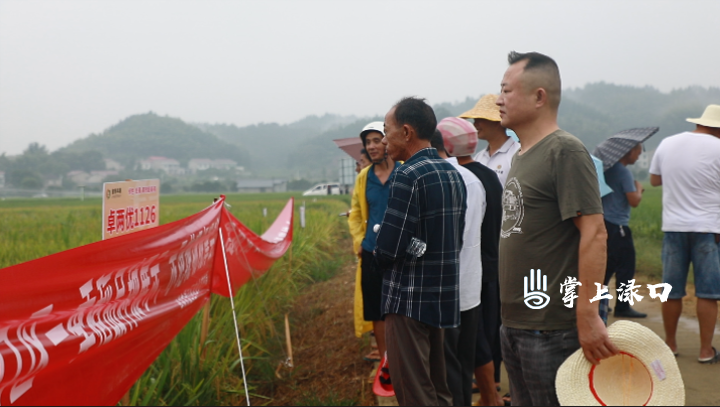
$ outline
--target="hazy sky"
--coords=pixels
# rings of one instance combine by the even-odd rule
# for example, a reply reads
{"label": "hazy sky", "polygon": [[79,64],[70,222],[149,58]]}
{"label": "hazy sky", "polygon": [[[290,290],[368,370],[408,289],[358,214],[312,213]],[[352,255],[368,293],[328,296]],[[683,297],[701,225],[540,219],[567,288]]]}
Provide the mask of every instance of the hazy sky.
{"label": "hazy sky", "polygon": [[720,86],[720,55],[717,32],[720,1],[628,1],[365,1],[140,1],[0,0],[0,153],[18,154],[31,142],[39,142],[54,150],[91,133],[98,133],[130,115],[151,111],[193,122],[248,124],[260,122],[290,122],[311,114],[329,113],[364,115],[383,114],[402,96],[419,94],[433,103],[457,100],[499,90],[508,51],[539,51],[554,57],[559,64],[565,89],[603,80],[620,84],[653,86],[665,91],[691,85]]}

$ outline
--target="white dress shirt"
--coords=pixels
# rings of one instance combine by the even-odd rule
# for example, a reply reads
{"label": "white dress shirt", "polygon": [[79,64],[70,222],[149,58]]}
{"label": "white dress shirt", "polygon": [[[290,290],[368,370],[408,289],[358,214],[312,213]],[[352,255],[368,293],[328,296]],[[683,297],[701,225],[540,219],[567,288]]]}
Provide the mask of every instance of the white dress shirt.
{"label": "white dress shirt", "polygon": [[504,188],[507,178],[507,176],[511,167],[512,159],[515,154],[520,148],[520,144],[510,137],[504,143],[491,157],[489,153],[489,146],[476,154],[474,160],[486,166],[496,172],[501,183]]}

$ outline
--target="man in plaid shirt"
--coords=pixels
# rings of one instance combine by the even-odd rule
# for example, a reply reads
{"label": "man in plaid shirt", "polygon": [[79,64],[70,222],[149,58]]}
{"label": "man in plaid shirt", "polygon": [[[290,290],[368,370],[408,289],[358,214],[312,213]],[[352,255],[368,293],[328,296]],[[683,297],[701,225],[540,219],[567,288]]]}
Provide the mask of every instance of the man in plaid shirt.
{"label": "man in plaid shirt", "polygon": [[444,328],[457,327],[460,322],[459,297],[459,255],[462,245],[466,207],[466,191],[463,179],[454,167],[440,157],[429,143],[437,124],[433,110],[422,98],[404,98],[385,115],[385,136],[383,140],[391,159],[406,162],[397,169],[392,181],[388,206],[377,240],[376,259],[383,276],[382,310],[386,323],[387,356],[394,389],[400,405],[452,405],[452,396],[447,387],[443,344]]}

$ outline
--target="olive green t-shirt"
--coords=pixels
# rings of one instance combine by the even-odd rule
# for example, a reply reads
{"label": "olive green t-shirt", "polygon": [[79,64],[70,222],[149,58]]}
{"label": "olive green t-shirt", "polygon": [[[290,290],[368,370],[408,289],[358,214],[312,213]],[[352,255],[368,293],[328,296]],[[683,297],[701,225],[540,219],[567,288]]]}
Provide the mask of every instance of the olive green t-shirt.
{"label": "olive green t-shirt", "polygon": [[576,298],[572,308],[566,308],[560,288],[567,276],[578,278],[578,254],[580,235],[572,219],[580,215],[602,214],[602,205],[597,176],[593,162],[587,150],[580,140],[563,130],[557,130],[539,142],[522,155],[516,153],[509,172],[503,196],[503,218],[499,248],[499,270],[503,325],[511,328],[534,330],[552,330],[571,329],[576,326]]}

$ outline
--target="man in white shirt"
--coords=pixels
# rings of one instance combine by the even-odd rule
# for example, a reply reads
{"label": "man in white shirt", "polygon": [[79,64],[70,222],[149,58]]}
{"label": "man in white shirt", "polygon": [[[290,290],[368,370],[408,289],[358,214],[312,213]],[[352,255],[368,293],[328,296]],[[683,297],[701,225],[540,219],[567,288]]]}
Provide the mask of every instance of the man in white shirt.
{"label": "man in white shirt", "polygon": [[697,125],[693,132],[685,132],[664,139],[656,151],[650,167],[650,181],[653,186],[663,186],[663,204],[662,229],[665,234],[663,244],[663,282],[672,285],[667,301],[662,304],[663,317],[667,345],[677,354],[676,334],[684,296],[689,266],[692,261],[697,301],[697,313],[700,329],[700,351],[698,359],[700,363],[720,363],[720,353],[711,345],[718,313],[717,302],[720,298],[720,105],[709,105],[701,118],[686,120]]}
{"label": "man in white shirt", "polygon": [[[487,94],[480,99],[472,109],[460,115],[459,117],[473,120],[478,135],[478,139],[487,141],[489,145],[475,154],[474,160],[494,171],[497,175],[500,183],[504,189],[511,166],[513,157],[520,148],[520,143],[507,135],[506,128],[501,125],[500,109],[496,103],[498,95],[492,94]],[[483,304],[483,311],[484,316],[491,307],[498,310],[497,315],[497,334],[494,341],[489,345],[492,353],[495,385],[499,389],[500,383],[502,358],[499,339],[500,311],[499,291],[496,296],[495,304]],[[486,376],[488,367],[486,363],[484,370],[479,364],[475,373],[478,384],[485,381],[479,377]],[[487,358],[482,355],[483,361]],[[510,397],[508,392],[505,397]],[[489,323],[483,321],[483,325]]]}
{"label": "man in white shirt", "polygon": [[486,166],[496,172],[502,185],[505,186],[507,175],[510,169],[513,156],[520,148],[520,144],[506,134],[506,130],[500,123],[501,119],[499,110],[499,106],[496,105],[497,95],[491,94],[487,94],[478,101],[474,108],[460,115],[459,117],[474,120],[474,125],[477,131],[478,139],[484,140],[488,142],[488,146],[479,152],[474,156],[474,160]]}
{"label": "man in white shirt", "polygon": [[[461,321],[459,328],[445,328],[444,344],[448,387],[453,395],[453,405],[458,406],[472,405],[472,377],[474,369],[475,347],[480,308],[482,283],[481,242],[481,229],[486,207],[485,190],[480,180],[469,170],[459,164],[457,157],[449,157],[446,149],[443,134],[437,129],[431,140],[431,145],[438,150],[438,154],[456,168],[461,175],[466,187],[467,207],[462,247],[459,258],[460,276],[459,280]],[[466,138],[462,146],[455,145],[456,149],[453,154],[457,153],[461,156],[469,155],[475,148],[477,141],[473,133],[472,140]],[[440,129],[447,120],[459,120],[471,128],[470,124],[461,119],[448,118],[437,124]]]}

